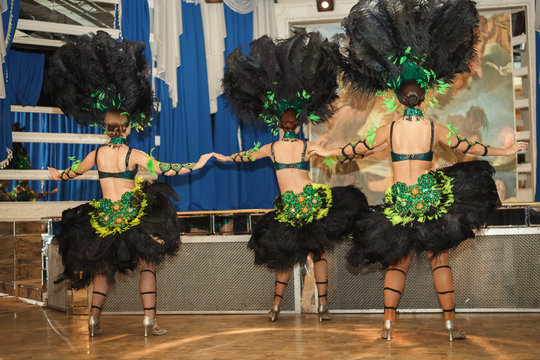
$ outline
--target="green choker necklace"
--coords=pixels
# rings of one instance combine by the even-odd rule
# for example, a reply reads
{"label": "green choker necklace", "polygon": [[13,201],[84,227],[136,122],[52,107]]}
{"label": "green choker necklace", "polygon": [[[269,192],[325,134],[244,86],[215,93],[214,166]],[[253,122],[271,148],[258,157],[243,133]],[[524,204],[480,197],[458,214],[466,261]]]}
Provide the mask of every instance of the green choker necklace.
{"label": "green choker necklace", "polygon": [[284,133],[282,140],[287,141],[295,141],[299,139],[299,135],[297,133],[290,131],[288,131]]}
{"label": "green choker necklace", "polygon": [[127,139],[120,137],[112,137],[109,142],[108,145],[114,148],[119,148],[123,144],[127,145],[128,143]]}
{"label": "green choker necklace", "polygon": [[416,116],[416,121],[420,121],[423,116],[423,114],[421,110],[420,109],[412,108],[407,108],[404,112],[404,119],[408,121],[412,121],[412,116]]}

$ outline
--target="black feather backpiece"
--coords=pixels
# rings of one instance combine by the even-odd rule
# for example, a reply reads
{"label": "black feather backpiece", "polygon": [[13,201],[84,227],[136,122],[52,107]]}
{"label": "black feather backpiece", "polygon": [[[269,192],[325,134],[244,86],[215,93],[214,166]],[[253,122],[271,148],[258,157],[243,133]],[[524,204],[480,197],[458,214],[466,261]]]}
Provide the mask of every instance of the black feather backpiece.
{"label": "black feather backpiece", "polygon": [[255,40],[250,45],[250,54],[244,54],[239,47],[227,57],[227,67],[223,81],[224,95],[238,115],[240,120],[244,121],[256,118],[264,121],[270,128],[273,133],[277,135],[277,126],[283,111],[289,108],[296,109],[298,123],[323,123],[331,114],[329,104],[338,97],[336,93],[338,87],[337,78],[338,73],[336,57],[339,53],[338,45],[325,40],[318,32],[307,33],[303,32],[286,39],[274,41],[268,35]]}
{"label": "black feather backpiece", "polygon": [[106,32],[98,31],[97,33],[79,36],[75,40],[64,45],[55,52],[51,58],[46,72],[45,89],[48,94],[56,104],[66,115],[71,116],[80,124],[92,124],[103,125],[105,114],[108,110],[121,110],[127,113],[129,123],[138,130],[150,124],[156,103],[148,78],[150,73],[146,59],[142,53],[145,47],[144,43],[124,40],[117,41],[109,36]]}
{"label": "black feather backpiece", "polygon": [[361,0],[351,10],[343,25],[349,38],[348,55],[343,65],[344,81],[352,85],[359,91],[370,95],[390,89],[396,91],[402,81],[415,80],[424,88],[446,88],[456,75],[469,70],[469,62],[474,58],[477,39],[476,30],[479,18],[475,2],[470,0]]}

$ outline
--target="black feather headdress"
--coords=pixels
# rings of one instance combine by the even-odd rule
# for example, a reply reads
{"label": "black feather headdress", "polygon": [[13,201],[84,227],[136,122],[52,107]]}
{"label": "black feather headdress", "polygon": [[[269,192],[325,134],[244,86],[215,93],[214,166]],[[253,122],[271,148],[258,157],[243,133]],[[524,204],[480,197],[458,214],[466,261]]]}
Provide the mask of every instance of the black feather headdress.
{"label": "black feather headdress", "polygon": [[145,47],[144,43],[124,40],[117,41],[109,36],[106,32],[98,31],[97,33],[79,36],[75,40],[64,45],[55,52],[50,60],[46,75],[45,88],[48,94],[56,104],[66,115],[71,116],[80,124],[92,124],[103,125],[106,112],[110,110],[119,110],[126,113],[129,123],[139,131],[145,126],[149,126],[156,103],[148,79],[150,72],[146,59],[142,53]]}
{"label": "black feather headdress", "polygon": [[361,0],[351,10],[343,25],[349,38],[348,55],[343,65],[344,81],[352,85],[359,91],[370,95],[389,90],[396,92],[403,81],[415,80],[426,90],[433,88],[443,92],[458,74],[469,71],[469,63],[475,56],[475,46],[477,42],[476,30],[479,20],[475,2],[470,0]]}
{"label": "black feather headdress", "polygon": [[338,45],[331,43],[316,32],[307,33],[303,32],[287,39],[274,41],[268,35],[255,40],[250,45],[250,54],[244,54],[239,47],[227,57],[227,67],[223,81],[224,94],[242,121],[257,118],[263,120],[270,128],[273,133],[277,135],[279,119],[285,110],[291,108],[297,110],[297,119],[300,124],[309,122],[322,123],[331,115],[329,104],[337,98],[336,91],[338,87],[337,78],[338,72],[335,58],[339,52]]}

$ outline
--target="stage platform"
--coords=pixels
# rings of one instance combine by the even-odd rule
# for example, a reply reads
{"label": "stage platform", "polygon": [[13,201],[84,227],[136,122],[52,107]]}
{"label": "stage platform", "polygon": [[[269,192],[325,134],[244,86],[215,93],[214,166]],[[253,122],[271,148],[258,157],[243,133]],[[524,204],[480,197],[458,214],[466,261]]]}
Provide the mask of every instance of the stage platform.
{"label": "stage platform", "polygon": [[[253,265],[253,253],[246,248],[252,226],[265,209],[179,213],[179,219],[184,230],[182,236],[183,244],[178,256],[169,259],[157,269],[159,294],[158,311],[163,314],[262,314],[267,311],[274,289],[274,273],[262,267]],[[474,239],[467,240],[451,253],[456,293],[457,312],[540,312],[540,268],[537,261],[540,256],[540,203],[506,206],[498,210],[489,228],[485,229]],[[67,283],[55,284],[51,283],[63,269],[53,237],[58,230],[58,218],[46,218],[39,221],[0,221],[0,292],[36,301],[36,303],[73,314],[88,314],[88,290],[72,291]],[[329,299],[334,313],[382,313],[383,300],[382,288],[384,273],[377,265],[362,269],[353,269],[345,263],[345,256],[348,246],[346,242],[328,254]],[[407,287],[400,303],[399,312],[440,312],[440,306],[432,285],[431,271],[427,260],[421,257],[413,261],[407,280]],[[312,269],[308,261],[308,267],[296,267],[284,297],[284,313],[314,313],[317,299]],[[119,315],[138,314],[142,312],[138,290],[138,278],[136,274],[119,275],[103,311]]]}
{"label": "stage platform", "polygon": [[539,358],[540,350],[540,313],[522,314],[458,314],[460,323],[468,333],[467,339],[450,343],[440,314],[402,314],[398,316],[394,339],[390,342],[378,338],[378,331],[382,323],[382,314],[336,314],[331,321],[320,323],[313,314],[283,314],[277,323],[268,322],[264,315],[160,315],[160,323],[170,332],[164,336],[143,338],[142,316],[126,315],[103,315],[102,320],[103,335],[91,338],[87,335],[86,316],[70,316],[57,311],[27,304],[15,299],[2,297],[0,301],[0,359],[7,359],[180,359],[353,359],[515,359],[526,360]]}

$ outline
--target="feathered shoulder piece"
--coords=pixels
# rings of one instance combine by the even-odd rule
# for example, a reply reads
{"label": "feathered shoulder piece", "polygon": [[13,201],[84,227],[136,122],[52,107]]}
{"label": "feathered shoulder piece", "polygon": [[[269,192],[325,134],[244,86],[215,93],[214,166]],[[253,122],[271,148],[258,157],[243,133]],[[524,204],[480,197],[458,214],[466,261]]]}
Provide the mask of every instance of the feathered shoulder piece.
{"label": "feathered shoulder piece", "polygon": [[120,110],[125,112],[131,125],[139,130],[145,126],[149,126],[155,106],[155,100],[148,79],[150,72],[147,61],[142,53],[145,47],[144,43],[124,40],[117,41],[109,36],[106,32],[99,31],[95,34],[82,35],[59,48],[50,59],[46,74],[45,89],[54,102],[59,106],[66,115],[71,116],[80,124],[95,124],[103,126],[105,113],[110,110]]}
{"label": "feathered shoulder piece", "polygon": [[323,123],[331,114],[329,105],[336,97],[338,71],[335,58],[339,52],[338,45],[331,43],[316,32],[307,33],[303,32],[286,39],[274,41],[268,35],[255,40],[250,45],[249,54],[242,53],[240,46],[226,58],[227,67],[223,81],[224,94],[242,121],[253,119],[260,119],[268,125],[273,133],[277,135],[279,119],[285,110],[291,108],[296,110],[298,123]]}
{"label": "feathered shoulder piece", "polygon": [[389,89],[396,91],[403,81],[415,80],[424,88],[446,88],[456,75],[469,70],[469,62],[474,58],[477,39],[476,30],[479,18],[475,2],[470,0],[361,0],[351,10],[343,25],[349,38],[348,55],[344,70],[344,80],[352,85],[359,91],[371,94]]}

